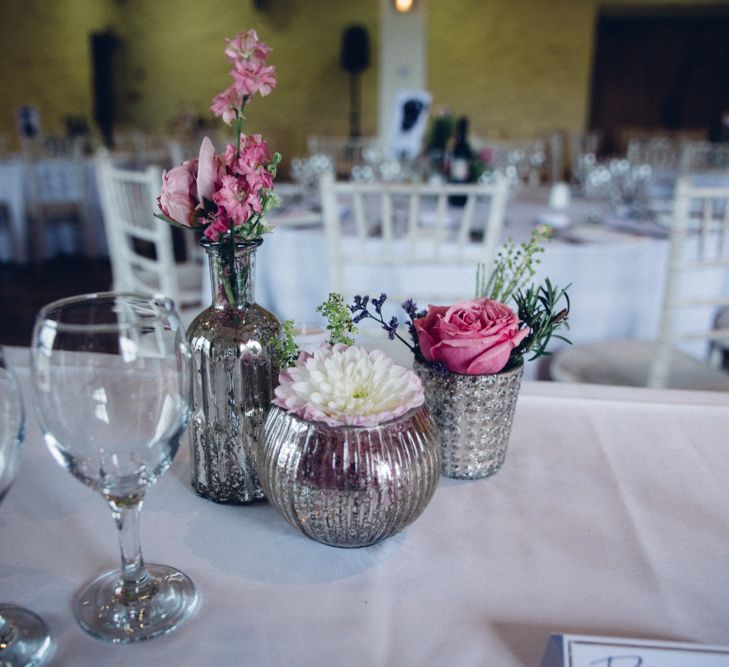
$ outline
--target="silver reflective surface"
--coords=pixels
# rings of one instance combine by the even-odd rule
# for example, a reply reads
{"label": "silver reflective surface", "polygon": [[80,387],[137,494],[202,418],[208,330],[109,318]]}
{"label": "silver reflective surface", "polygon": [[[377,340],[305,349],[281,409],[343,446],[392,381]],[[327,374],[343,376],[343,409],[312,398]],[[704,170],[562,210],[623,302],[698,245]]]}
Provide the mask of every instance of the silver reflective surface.
{"label": "silver reflective surface", "polygon": [[428,410],[422,405],[395,420],[373,427],[333,427],[320,422],[309,422],[273,406],[267,418],[259,454],[259,471],[266,496],[288,521],[313,539],[333,546],[358,547],[373,544],[398,532],[414,521],[423,511],[434,494],[438,482],[441,456],[437,430]]}
{"label": "silver reflective surface", "polygon": [[523,371],[523,365],[508,372],[489,375],[440,374],[424,364],[415,361],[414,369],[423,382],[427,404],[439,429],[443,451],[442,473],[448,477],[470,479],[486,477],[498,471],[504,463]]}
{"label": "silver reflective surface", "polygon": [[[265,498],[256,471],[256,452],[262,426],[272,398],[276,372],[273,364],[271,340],[279,334],[280,325],[273,315],[253,302],[253,252],[257,244],[236,246],[234,256],[221,259],[218,246],[205,247],[210,258],[214,303],[193,321],[187,333],[193,354],[194,367],[193,386],[193,414],[190,428],[192,479],[193,488],[201,496],[222,503],[248,503]],[[227,299],[221,285],[226,281],[231,282],[236,299],[232,305]]]}

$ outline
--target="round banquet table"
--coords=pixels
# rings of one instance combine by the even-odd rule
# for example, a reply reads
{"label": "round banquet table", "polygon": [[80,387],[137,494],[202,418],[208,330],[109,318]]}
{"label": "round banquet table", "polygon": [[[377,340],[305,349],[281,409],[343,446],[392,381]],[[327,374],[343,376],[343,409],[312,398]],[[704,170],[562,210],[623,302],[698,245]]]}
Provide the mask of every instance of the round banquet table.
{"label": "round banquet table", "polygon": [[[652,339],[657,335],[668,250],[667,231],[648,221],[633,222],[607,218],[603,204],[574,198],[566,213],[571,224],[567,229],[557,231],[555,238],[546,244],[534,281],[549,277],[554,285],[569,286],[571,304],[570,329],[566,334],[574,344],[620,339]],[[287,211],[279,218],[272,217],[271,222],[277,226],[273,234],[267,236],[257,253],[256,276],[256,301],[282,319],[292,319],[298,323],[317,323],[316,307],[327,299],[331,287],[325,234],[321,224],[287,225]],[[473,298],[480,245],[474,242],[469,250],[473,259],[458,266],[421,267],[355,267],[363,293],[395,292],[408,294],[408,286],[431,287],[435,293],[443,282],[461,293],[464,299]],[[550,213],[547,190],[521,192],[508,204],[502,242],[510,238],[517,242],[525,241],[541,218]],[[539,370],[535,363],[526,367],[526,377],[535,378]],[[606,224],[592,224],[585,222],[600,216],[606,219]],[[397,303],[387,304],[394,314],[401,315]],[[341,243],[357,244],[358,240],[344,236]],[[555,340],[550,349],[557,350],[565,344]],[[705,350],[694,347],[686,349],[701,354]]]}
{"label": "round banquet table", "polygon": [[147,561],[169,563],[191,575],[202,597],[197,614],[172,634],[135,645],[111,645],[86,635],[71,616],[72,597],[85,581],[119,563],[112,517],[100,496],[81,485],[51,458],[32,413],[27,349],[14,348],[7,355],[18,373],[30,412],[21,470],[0,508],[0,600],[26,606],[45,618],[55,639],[54,665],[77,667],[246,664],[307,667],[406,667],[495,665],[502,667],[538,665],[551,632],[560,632],[725,644],[729,636],[729,502],[726,434],[729,430],[729,395],[531,382],[522,387],[505,467],[491,478],[469,482],[441,478],[436,494],[422,516],[400,534],[369,548],[346,550],[315,543],[289,525],[267,502],[242,507],[219,505],[197,496],[191,488],[187,448],[181,450],[169,471],[149,491],[142,517],[142,544]]}

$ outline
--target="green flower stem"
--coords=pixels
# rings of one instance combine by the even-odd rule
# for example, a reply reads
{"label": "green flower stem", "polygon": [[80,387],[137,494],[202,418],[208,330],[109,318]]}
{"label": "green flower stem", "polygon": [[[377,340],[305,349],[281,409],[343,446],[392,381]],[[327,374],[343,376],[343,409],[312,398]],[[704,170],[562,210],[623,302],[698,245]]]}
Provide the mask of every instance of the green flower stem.
{"label": "green flower stem", "polygon": [[244,117],[243,112],[250,96],[243,96],[242,103],[240,109],[236,111],[235,125],[236,139],[236,158],[240,158],[240,138],[242,133]]}
{"label": "green flower stem", "polygon": [[[218,268],[220,276],[220,281],[222,284],[229,304],[234,308],[237,303],[233,289],[231,287],[230,277],[225,275],[225,270],[220,264]],[[234,275],[234,252],[231,251],[229,257],[225,259],[230,272],[229,275]]]}

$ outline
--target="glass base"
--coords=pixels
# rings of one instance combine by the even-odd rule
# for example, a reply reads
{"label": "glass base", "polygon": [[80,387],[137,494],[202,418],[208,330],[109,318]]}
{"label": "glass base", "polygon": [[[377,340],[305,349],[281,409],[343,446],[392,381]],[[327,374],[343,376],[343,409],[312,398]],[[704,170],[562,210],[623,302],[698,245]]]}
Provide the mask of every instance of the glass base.
{"label": "glass base", "polygon": [[76,596],[75,614],[82,628],[95,637],[115,643],[127,643],[145,640],[172,631],[187,619],[195,610],[198,598],[196,588],[187,575],[173,567],[157,564],[147,564],[146,568],[151,580],[144,587],[142,594],[133,598],[123,593],[120,569],[104,573],[86,585]]}
{"label": "glass base", "polygon": [[16,667],[36,667],[44,664],[52,652],[53,643],[47,626],[43,620],[33,612],[13,605],[3,604],[0,608],[0,616],[8,623],[9,636],[0,638],[0,664]]}

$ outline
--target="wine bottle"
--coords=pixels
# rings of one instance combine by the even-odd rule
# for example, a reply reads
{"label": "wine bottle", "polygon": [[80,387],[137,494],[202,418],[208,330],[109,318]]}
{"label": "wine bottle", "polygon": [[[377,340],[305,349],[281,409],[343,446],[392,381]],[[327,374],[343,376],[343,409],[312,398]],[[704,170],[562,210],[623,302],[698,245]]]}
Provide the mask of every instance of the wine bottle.
{"label": "wine bottle", "polygon": [[[471,162],[472,160],[472,151],[467,139],[468,131],[468,120],[465,116],[459,118],[456,125],[455,140],[451,153],[449,168],[449,182],[459,184],[471,182],[472,178]],[[467,198],[463,195],[454,195],[449,198],[449,203],[454,206],[464,206]]]}

